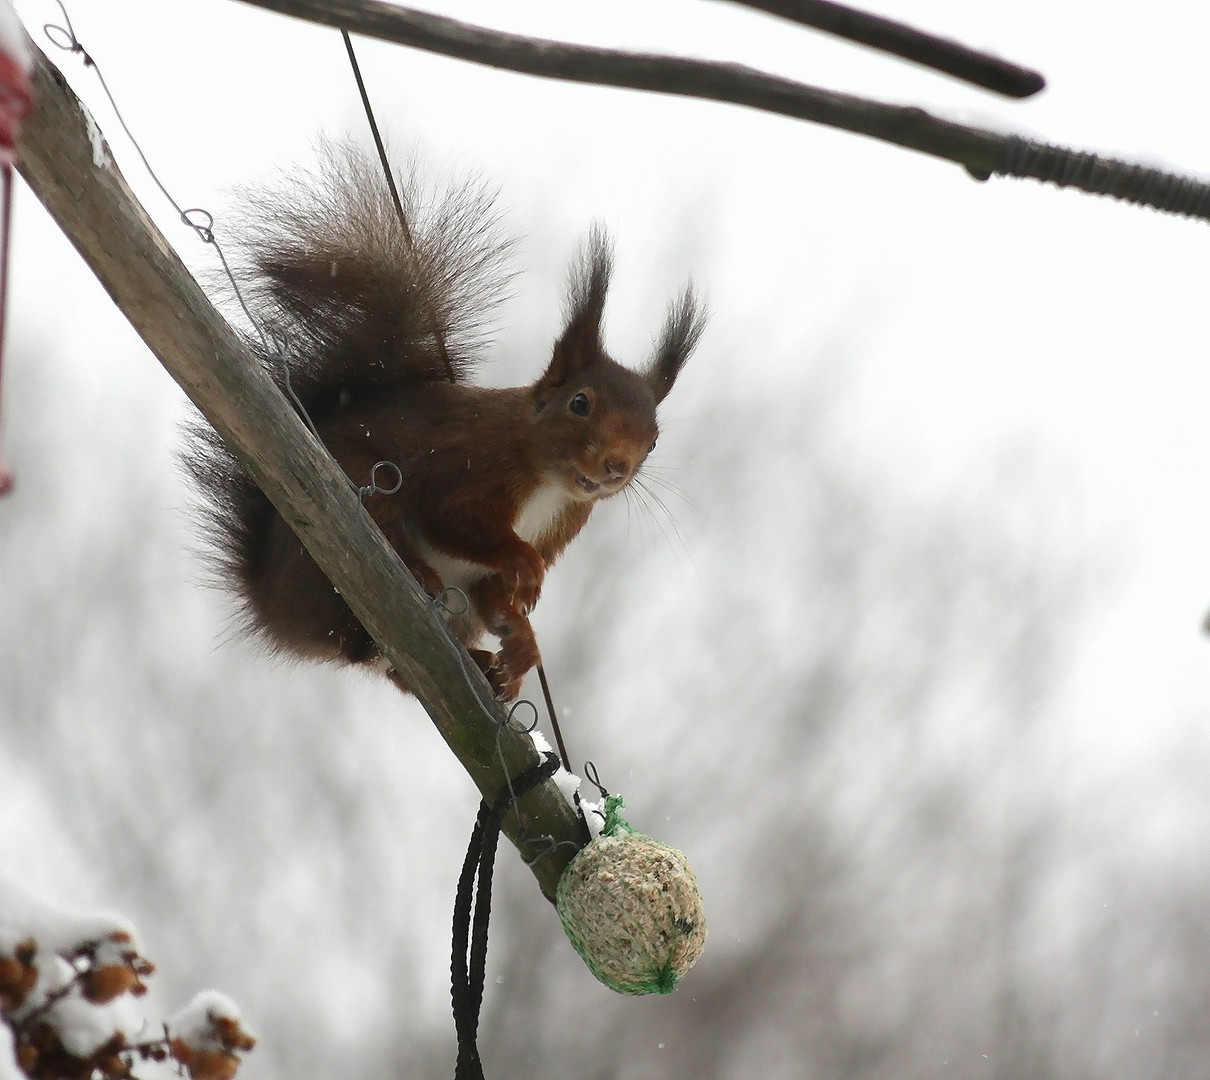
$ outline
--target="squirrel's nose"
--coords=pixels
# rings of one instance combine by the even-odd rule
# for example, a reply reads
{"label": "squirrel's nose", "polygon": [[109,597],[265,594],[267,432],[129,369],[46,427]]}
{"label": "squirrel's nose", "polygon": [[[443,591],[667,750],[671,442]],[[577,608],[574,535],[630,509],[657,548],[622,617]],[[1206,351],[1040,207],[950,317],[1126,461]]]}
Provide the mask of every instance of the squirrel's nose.
{"label": "squirrel's nose", "polygon": [[607,481],[614,481],[623,478],[628,475],[629,470],[625,463],[615,458],[604,460],[603,465]]}

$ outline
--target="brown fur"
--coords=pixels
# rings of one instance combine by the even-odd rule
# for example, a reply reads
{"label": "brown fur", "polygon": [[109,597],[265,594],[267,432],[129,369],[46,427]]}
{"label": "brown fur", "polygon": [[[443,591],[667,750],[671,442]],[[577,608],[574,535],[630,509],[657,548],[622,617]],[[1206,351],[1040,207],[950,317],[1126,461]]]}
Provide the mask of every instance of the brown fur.
{"label": "brown fur", "polygon": [[[452,189],[422,214],[414,190],[407,197],[415,248],[406,245],[383,181],[363,156],[348,148],[329,149],[322,174],[295,182],[288,193],[261,199],[243,273],[253,275],[252,312],[275,339],[286,341],[290,387],[332,454],[358,486],[368,484],[376,464],[390,461],[402,479],[397,494],[368,496],[366,507],[426,591],[435,596],[452,583],[466,593],[470,610],[449,622],[503,697],[511,699],[539,656],[527,616],[539,598],[546,571],[583,527],[595,503],[625,488],[642,465],[657,436],[656,410],[697,341],[703,320],[690,289],[674,304],[651,362],[639,373],[613,362],[601,344],[601,323],[612,258],[604,233],[594,229],[572,272],[563,330],[542,375],[530,386],[500,389],[473,386],[464,381],[480,353],[482,321],[501,296],[503,244],[495,234],[489,200],[473,190]],[[212,434],[198,433],[189,462],[214,507],[209,524],[222,571],[241,596],[250,625],[277,648],[302,656],[358,663],[377,662],[379,650],[280,517]],[[456,381],[450,383],[434,343],[439,329],[454,363]],[[473,649],[485,630],[502,639],[499,655]],[[377,473],[383,487],[395,476],[390,469]],[[283,387],[286,381],[279,361],[273,370]]]}

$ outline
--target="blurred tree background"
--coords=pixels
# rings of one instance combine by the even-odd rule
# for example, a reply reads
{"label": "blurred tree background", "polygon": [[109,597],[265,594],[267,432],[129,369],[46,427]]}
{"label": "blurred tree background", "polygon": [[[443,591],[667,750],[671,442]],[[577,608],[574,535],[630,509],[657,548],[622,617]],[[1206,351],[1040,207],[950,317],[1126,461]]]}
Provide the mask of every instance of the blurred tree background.
{"label": "blurred tree background", "polygon": [[[591,757],[641,829],[684,848],[701,878],[712,935],[704,959],[672,998],[624,1000],[599,987],[564,938],[511,849],[501,854],[482,1041],[489,1076],[882,1078],[960,1076],[977,1080],[1206,1076],[1210,1059],[1205,647],[1194,639],[1207,582],[1189,550],[1206,550],[1205,460],[1174,476],[1184,447],[1202,447],[1209,276],[1201,227],[1040,188],[977,186],[953,170],[859,142],[729,110],[537,85],[501,105],[515,126],[497,147],[485,88],[520,84],[454,69],[465,80],[474,126],[449,94],[430,105],[428,141],[499,176],[512,224],[524,237],[518,300],[503,320],[493,382],[530,379],[553,334],[563,263],[593,213],[603,213],[620,237],[619,282],[609,310],[613,351],[632,364],[665,299],[689,272],[708,288],[715,320],[670,400],[643,494],[604,507],[549,580],[535,623],[574,757]],[[4,440],[19,489],[0,505],[0,852],[31,884],[81,904],[114,906],[140,924],[152,958],[171,957],[158,991],[176,1001],[206,981],[231,993],[259,1032],[243,1076],[449,1076],[448,930],[455,881],[478,797],[413,701],[386,683],[264,659],[228,632],[229,605],[205,585],[189,498],[174,457],[187,409],[25,191],[20,192]],[[173,162],[191,201],[248,176],[233,165],[246,138],[222,89],[174,102],[164,119],[135,113],[149,147]],[[232,6],[113,4],[165,41],[203,6],[215,33],[239,19],[251,27],[232,49],[272,40],[318,49],[318,37]],[[366,51],[383,107],[410,116],[446,68],[400,53]],[[330,64],[340,97],[328,113],[290,119],[295,143],[269,149],[294,158],[316,125],[360,131],[346,73]],[[117,57],[115,80],[131,99],[119,27],[77,25],[88,47]],[[185,124],[210,114],[212,130],[233,132],[219,160],[200,162]],[[1064,56],[1062,19],[1026,61]],[[566,139],[563,108],[595,133],[590,145]],[[1207,111],[1191,91],[1181,117],[1190,127]],[[147,80],[179,55],[149,53]],[[818,147],[827,146],[828,175],[812,170]],[[805,206],[793,196],[805,177],[814,185]]]}

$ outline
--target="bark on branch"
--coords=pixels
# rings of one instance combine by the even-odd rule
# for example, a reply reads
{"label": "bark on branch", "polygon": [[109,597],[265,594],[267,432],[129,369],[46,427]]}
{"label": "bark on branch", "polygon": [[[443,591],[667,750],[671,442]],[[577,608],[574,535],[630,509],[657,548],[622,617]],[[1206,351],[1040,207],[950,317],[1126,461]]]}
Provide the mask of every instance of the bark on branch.
{"label": "bark on branch", "polygon": [[739,64],[621,51],[561,43],[492,30],[378,0],[241,0],[249,4],[299,18],[474,63],[552,79],[627,88],[725,102],[834,127],[960,164],[979,181],[996,174],[1035,179],[1144,205],[1175,214],[1210,220],[1210,184],[1151,168],[948,121],[915,106],[892,105],[776,77]]}
{"label": "bark on branch", "polygon": [[[507,780],[539,761],[530,739],[504,724],[508,716],[479,673],[444,633],[430,604],[361,505],[355,489],[212,305],[130,191],[97,127],[55,67],[34,47],[36,111],[26,125],[18,147],[20,172],[148,346],[237,455],[410,686],[469,775],[490,803],[502,792]],[[553,782],[548,781],[519,801],[519,813],[506,813],[503,828],[526,858],[546,895],[552,898],[563,867],[588,839],[582,821]]]}

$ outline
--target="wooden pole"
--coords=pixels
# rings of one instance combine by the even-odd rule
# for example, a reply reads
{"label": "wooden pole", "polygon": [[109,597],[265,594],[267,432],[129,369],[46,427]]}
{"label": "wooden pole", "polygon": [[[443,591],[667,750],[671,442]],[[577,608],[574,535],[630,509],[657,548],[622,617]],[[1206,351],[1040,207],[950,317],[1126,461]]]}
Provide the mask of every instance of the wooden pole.
{"label": "wooden pole", "polygon": [[[356,490],[207,298],[127,186],[99,130],[56,68],[30,43],[36,59],[33,81],[37,109],[24,128],[18,149],[21,174],[157,358],[234,451],[410,687],[485,798],[494,800],[513,777],[539,760],[528,736],[506,725],[507,713],[475,666],[446,634],[429,602],[360,503]],[[544,893],[552,899],[563,867],[588,840],[583,821],[551,780],[520,800],[519,812],[505,814],[504,830],[529,863]]]}

